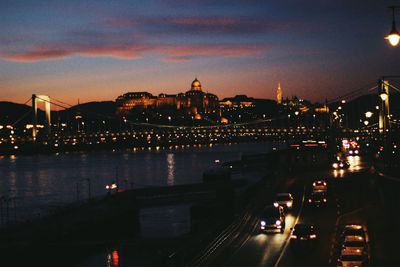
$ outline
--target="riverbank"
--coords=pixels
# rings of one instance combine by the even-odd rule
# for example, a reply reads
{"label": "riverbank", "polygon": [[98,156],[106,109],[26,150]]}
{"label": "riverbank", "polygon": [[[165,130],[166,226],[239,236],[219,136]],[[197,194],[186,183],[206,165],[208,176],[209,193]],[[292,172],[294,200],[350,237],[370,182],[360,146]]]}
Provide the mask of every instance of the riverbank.
{"label": "riverbank", "polygon": [[[122,192],[97,201],[74,207],[39,221],[10,230],[2,236],[2,251],[8,253],[8,259],[17,259],[17,255],[28,255],[35,260],[39,260],[41,256],[40,252],[44,249],[52,254],[46,256],[51,263],[59,266],[63,264],[69,265],[76,259],[75,255],[71,259],[61,254],[80,253],[87,254],[82,258],[87,258],[88,254],[95,253],[96,248],[110,249],[111,260],[114,254],[122,253],[128,247],[135,247],[142,242],[157,255],[146,259],[154,263],[161,263],[157,266],[166,266],[165,263],[179,266],[182,261],[186,262],[191,258],[233,219],[242,210],[253,200],[255,195],[263,188],[272,188],[277,181],[276,170],[287,171],[286,165],[292,162],[294,169],[300,169],[306,166],[316,166],[320,163],[325,164],[322,157],[316,157],[298,150],[276,152],[243,157],[241,161],[242,171],[258,168],[264,169],[264,174],[259,176],[259,182],[249,186],[239,194],[232,192],[239,192],[237,185],[226,181],[209,186],[216,195],[209,200],[202,198],[197,206],[202,208],[192,209],[192,218],[197,221],[191,232],[178,238],[145,240],[136,235],[138,194],[132,194],[133,191]],[[160,195],[155,187],[152,194]],[[190,251],[181,249],[189,246],[190,243]]]}

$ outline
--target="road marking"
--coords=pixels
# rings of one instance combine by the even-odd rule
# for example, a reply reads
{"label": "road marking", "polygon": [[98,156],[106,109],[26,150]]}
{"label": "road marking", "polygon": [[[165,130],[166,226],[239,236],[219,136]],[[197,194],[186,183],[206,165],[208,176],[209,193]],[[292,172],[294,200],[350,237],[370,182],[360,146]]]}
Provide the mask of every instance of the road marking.
{"label": "road marking", "polygon": [[[274,266],[274,267],[278,267],[279,264],[283,257],[283,253],[284,254],[286,250],[288,245],[289,245],[290,237],[290,233],[287,239],[286,238],[285,244],[282,250],[280,255],[277,260]],[[302,203],[300,209],[293,226],[296,225],[300,217],[304,204],[305,195],[305,191],[306,187],[304,186],[303,192]]]}

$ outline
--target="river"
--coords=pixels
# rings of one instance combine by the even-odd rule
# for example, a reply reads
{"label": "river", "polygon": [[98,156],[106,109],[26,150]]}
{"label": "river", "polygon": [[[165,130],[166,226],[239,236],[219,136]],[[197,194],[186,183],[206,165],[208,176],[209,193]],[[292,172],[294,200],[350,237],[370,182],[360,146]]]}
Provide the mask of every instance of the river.
{"label": "river", "polygon": [[271,151],[274,146],[278,148],[278,144],[265,142],[261,143],[220,144],[185,146],[177,146],[168,148],[136,149],[89,152],[75,152],[52,154],[6,156],[0,157],[0,196],[10,199],[8,203],[10,211],[8,221],[21,221],[42,215],[68,203],[87,200],[89,196],[98,197],[107,194],[105,186],[112,182],[117,182],[122,189],[134,188],[158,185],[163,186],[171,186],[181,184],[197,183],[202,181],[202,173],[207,169],[226,161],[239,160],[242,155]]}

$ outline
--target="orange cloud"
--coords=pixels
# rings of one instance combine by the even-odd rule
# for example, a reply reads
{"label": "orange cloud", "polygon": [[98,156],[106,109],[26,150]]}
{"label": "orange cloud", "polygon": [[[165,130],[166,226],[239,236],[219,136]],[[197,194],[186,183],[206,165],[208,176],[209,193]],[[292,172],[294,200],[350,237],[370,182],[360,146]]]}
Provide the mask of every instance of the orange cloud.
{"label": "orange cloud", "polygon": [[216,45],[212,44],[190,45],[166,45],[138,44],[116,45],[103,45],[99,46],[95,45],[44,45],[34,47],[28,51],[20,53],[1,55],[0,57],[6,60],[24,62],[33,62],[38,61],[60,59],[76,55],[80,55],[94,57],[104,56],[113,57],[121,59],[134,59],[142,57],[147,53],[153,53],[160,54],[167,61],[176,62],[187,61],[197,57],[232,57],[255,56],[260,54],[267,50],[266,46],[256,45],[248,45],[220,44]]}

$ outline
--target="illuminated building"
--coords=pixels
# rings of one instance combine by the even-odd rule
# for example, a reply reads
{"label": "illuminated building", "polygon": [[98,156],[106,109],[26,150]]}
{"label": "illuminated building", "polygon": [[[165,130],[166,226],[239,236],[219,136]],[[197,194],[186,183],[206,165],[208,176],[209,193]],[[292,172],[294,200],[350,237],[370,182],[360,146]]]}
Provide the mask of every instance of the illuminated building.
{"label": "illuminated building", "polygon": [[254,105],[255,99],[251,97],[247,97],[246,95],[236,95],[235,97],[229,98],[225,98],[219,102],[221,107],[231,108],[233,107],[234,108],[253,107]]}
{"label": "illuminated building", "polygon": [[184,110],[186,114],[193,115],[207,113],[212,113],[217,111],[219,107],[218,97],[215,95],[210,93],[206,93],[202,90],[202,86],[199,80],[196,78],[191,84],[191,89],[185,93],[173,94],[159,94],[158,96],[154,96],[150,93],[146,92],[129,92],[116,98],[117,108],[117,115],[124,116],[134,109],[161,108],[169,108],[179,110]]}

